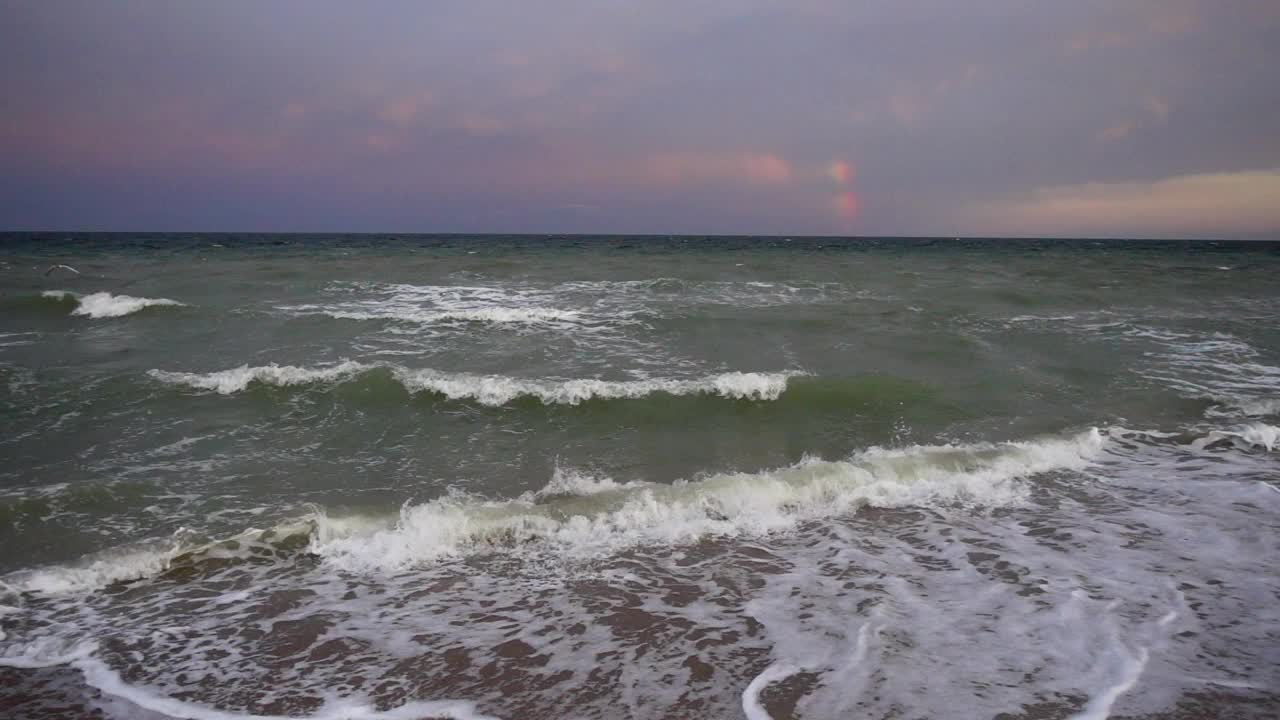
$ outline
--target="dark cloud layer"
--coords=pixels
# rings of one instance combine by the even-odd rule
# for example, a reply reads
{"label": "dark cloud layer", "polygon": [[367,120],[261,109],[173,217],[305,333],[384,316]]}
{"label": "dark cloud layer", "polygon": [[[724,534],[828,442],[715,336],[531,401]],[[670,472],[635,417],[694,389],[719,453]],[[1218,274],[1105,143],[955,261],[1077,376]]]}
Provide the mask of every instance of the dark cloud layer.
{"label": "dark cloud layer", "polygon": [[1129,2],[917,1],[567,2],[520,3],[471,0],[348,2],[4,2],[0,36],[0,75],[6,106],[0,122],[0,228],[396,231],[1181,235],[1270,237],[1280,231],[1280,45],[1280,8],[1266,0],[1133,0]]}

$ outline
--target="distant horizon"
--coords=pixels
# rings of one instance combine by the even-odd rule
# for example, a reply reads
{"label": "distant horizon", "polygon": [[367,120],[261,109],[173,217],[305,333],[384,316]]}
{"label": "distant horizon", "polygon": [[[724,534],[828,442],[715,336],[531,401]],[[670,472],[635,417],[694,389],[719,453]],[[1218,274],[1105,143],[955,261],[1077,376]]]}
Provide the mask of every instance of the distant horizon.
{"label": "distant horizon", "polygon": [[673,238],[790,240],[920,240],[943,241],[960,240],[1123,242],[1217,242],[1222,243],[1245,242],[1280,242],[1280,233],[1252,236],[1128,236],[1050,235],[936,235],[882,234],[876,235],[715,233],[557,232],[381,231],[325,231],[189,230],[0,230],[0,239],[9,236],[75,236],[108,235],[157,236],[174,235],[328,237],[371,237],[393,240],[404,238],[508,238],[571,239],[578,238],[601,239],[650,239]]}

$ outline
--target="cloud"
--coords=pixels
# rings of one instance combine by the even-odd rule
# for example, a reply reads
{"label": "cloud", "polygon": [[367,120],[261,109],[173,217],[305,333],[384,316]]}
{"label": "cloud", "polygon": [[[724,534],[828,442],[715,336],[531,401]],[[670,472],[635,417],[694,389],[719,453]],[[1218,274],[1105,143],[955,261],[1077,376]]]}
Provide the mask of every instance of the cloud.
{"label": "cloud", "polygon": [[889,112],[904,126],[912,128],[916,127],[923,113],[923,103],[913,94],[902,91],[891,96],[888,101]]}
{"label": "cloud", "polygon": [[1152,95],[1148,95],[1143,98],[1143,106],[1157,121],[1162,122],[1166,121],[1170,112],[1170,107],[1168,101],[1160,97]]}
{"label": "cloud", "polygon": [[[249,24],[236,3],[173,3],[154,13],[140,0],[112,3],[16,3],[0,25],[0,81],[12,108],[0,118],[0,150],[9,184],[30,199],[19,203],[0,193],[0,227],[53,226],[68,220],[86,227],[141,227],[157,216],[179,226],[190,217],[265,218],[284,228],[323,229],[329,217],[359,218],[342,227],[381,230],[385,218],[418,218],[421,230],[450,229],[449,218],[471,217],[479,228],[497,204],[507,208],[506,227],[535,231],[575,214],[555,208],[579,202],[598,205],[590,226],[752,232],[762,220],[784,233],[846,228],[844,207],[854,207],[858,232],[919,233],[946,227],[956,208],[1033,199],[1026,189],[1104,186],[1280,166],[1280,87],[1272,76],[1280,63],[1280,13],[1274,0],[1143,0],[1042,3],[984,0],[957,12],[948,0],[870,0],[854,5],[827,0],[598,4],[551,0],[535,9],[502,0],[387,1],[388,12],[373,13],[336,0],[283,0],[260,7]],[[120,187],[175,188],[164,204],[143,204]],[[1237,220],[1222,216],[1212,233],[1235,232]],[[233,192],[258,182],[275,194]],[[1048,235],[1072,224],[1022,230]],[[1153,232],[1171,225],[1157,216]]]}
{"label": "cloud", "polygon": [[846,185],[853,181],[855,173],[854,166],[846,160],[840,159],[836,159],[829,163],[826,170],[826,176],[839,185]]}
{"label": "cloud", "polygon": [[775,153],[727,153],[686,152],[657,155],[648,161],[644,175],[663,184],[707,183],[714,184],[786,185],[792,180],[793,169],[786,159]]}
{"label": "cloud", "polygon": [[1130,120],[1126,120],[1105,128],[1097,133],[1096,138],[1099,142],[1106,143],[1116,142],[1128,138],[1138,126],[1137,122]]}
{"label": "cloud", "polygon": [[471,114],[465,114],[457,120],[457,127],[469,134],[476,135],[487,135],[500,132],[505,128],[505,124],[497,118],[485,115]]}
{"label": "cloud", "polygon": [[428,94],[424,93],[416,95],[408,95],[396,98],[386,103],[378,114],[379,119],[387,123],[403,127],[412,124],[422,110],[432,102],[432,97]]}
{"label": "cloud", "polygon": [[956,219],[963,231],[1009,235],[1062,235],[1115,236],[1132,235],[1217,237],[1232,234],[1280,234],[1280,169],[1187,175],[1149,182],[1091,183],[1043,188],[1024,196],[971,205],[960,210]]}
{"label": "cloud", "polygon": [[1133,47],[1148,42],[1187,35],[1202,29],[1203,22],[1194,0],[1132,0],[1115,5],[1107,12],[1091,14],[1090,19],[1097,26],[1076,31],[1067,36],[1066,49],[1069,54]]}
{"label": "cloud", "polygon": [[1163,98],[1149,94],[1143,97],[1140,103],[1142,111],[1147,115],[1142,119],[1129,118],[1112,124],[1095,134],[1095,139],[1100,143],[1111,143],[1127,139],[1137,131],[1155,124],[1163,124],[1168,120],[1170,109],[1168,101]]}
{"label": "cloud", "polygon": [[851,221],[856,218],[859,210],[859,204],[857,196],[853,191],[845,191],[837,195],[833,201],[837,214],[846,222]]}

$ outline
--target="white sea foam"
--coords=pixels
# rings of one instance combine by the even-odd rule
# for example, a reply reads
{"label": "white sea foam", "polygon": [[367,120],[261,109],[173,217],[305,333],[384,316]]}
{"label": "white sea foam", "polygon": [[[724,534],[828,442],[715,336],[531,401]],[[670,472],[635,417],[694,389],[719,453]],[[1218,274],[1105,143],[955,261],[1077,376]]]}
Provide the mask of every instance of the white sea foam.
{"label": "white sea foam", "polygon": [[53,595],[91,591],[118,582],[134,580],[155,575],[167,569],[171,560],[179,551],[177,542],[117,549],[89,558],[77,565],[62,565],[19,571],[4,578],[5,583],[15,590]]}
{"label": "white sea foam", "polygon": [[775,663],[769,666],[750,682],[743,693],[742,700],[743,711],[749,720],[773,720],[761,701],[759,696],[764,689],[775,682],[785,679],[799,672],[802,669],[783,663]]}
{"label": "white sea foam", "polygon": [[674,485],[634,484],[610,493],[600,493],[598,480],[591,485],[592,494],[543,504],[532,501],[540,494],[511,501],[483,501],[461,495],[403,507],[395,526],[330,539],[314,536],[310,550],[340,567],[355,570],[383,570],[403,568],[448,557],[506,547],[518,553],[528,548],[561,556],[596,555],[639,544],[689,542],[708,535],[728,536],[791,529],[803,520],[849,512],[861,506],[894,507],[919,504],[940,507],[953,504],[996,506],[1021,502],[1026,489],[1016,479],[1042,472],[1086,466],[1098,454],[1106,439],[1095,429],[1071,438],[1016,443],[916,447],[893,450],[871,449],[844,461],[807,460],[785,469],[755,473],[722,474]]}
{"label": "white sea foam", "polygon": [[385,309],[377,311],[324,310],[318,312],[339,319],[374,320],[398,320],[426,324],[460,322],[503,324],[536,324],[571,321],[577,320],[582,314],[578,311],[549,308],[516,308],[492,307],[466,310],[434,311]]}
{"label": "white sea foam", "polygon": [[1259,447],[1269,451],[1280,449],[1280,427],[1258,422],[1242,425],[1230,430],[1215,430],[1191,443],[1193,447],[1201,448],[1218,440],[1226,439],[1248,447]]}
{"label": "white sea foam", "polygon": [[606,476],[597,475],[573,469],[557,466],[550,482],[539,490],[523,494],[521,500],[531,502],[564,496],[587,496],[607,492],[622,490],[641,485],[637,483],[618,483]]}
{"label": "white sea foam", "polygon": [[454,720],[498,720],[477,711],[474,704],[466,701],[411,701],[388,710],[378,710],[373,702],[358,698],[334,698],[313,713],[305,716],[289,715],[263,715],[228,712],[160,694],[125,682],[120,675],[96,657],[84,656],[73,660],[70,664],[82,672],[87,684],[107,695],[124,700],[139,708],[169,717],[190,720],[401,720],[418,720],[422,718],[450,718]]}
{"label": "white sea foam", "polygon": [[[308,315],[320,314],[339,319],[364,320],[382,320],[425,325],[471,323],[502,325],[543,325],[564,327],[593,322],[582,310],[558,306],[556,293],[544,290],[516,285],[501,287],[358,284],[353,286],[341,285],[337,289],[341,296],[332,303],[284,306],[279,309],[295,314]],[[359,294],[354,298],[346,297],[354,292]]]}
{"label": "white sea foam", "polygon": [[183,303],[165,298],[148,298],[125,295],[117,295],[107,292],[99,292],[86,295],[80,295],[62,290],[44,291],[42,297],[61,300],[71,297],[77,301],[77,306],[70,314],[98,318],[108,318],[119,317],[134,313],[148,307],[159,306],[183,306]]}
{"label": "white sea foam", "polygon": [[175,561],[189,554],[207,558],[246,557],[254,547],[267,547],[267,538],[309,532],[315,527],[314,519],[310,517],[303,520],[284,522],[267,531],[250,527],[233,536],[213,541],[199,538],[190,530],[181,528],[170,537],[122,546],[90,555],[72,565],[53,565],[13,572],[0,578],[0,585],[9,591],[71,596],[82,595],[119,582],[127,582],[156,576],[170,569]]}
{"label": "white sea foam", "polygon": [[311,368],[279,365],[245,366],[208,373],[171,372],[154,369],[147,374],[159,381],[227,394],[244,391],[253,383],[276,386],[287,386],[339,382],[373,369],[386,368],[410,393],[431,392],[456,400],[473,400],[485,405],[500,406],[522,397],[533,397],[544,403],[575,405],[591,399],[635,399],[658,393],[677,395],[710,394],[732,399],[775,400],[786,390],[788,379],[800,373],[780,373],[730,372],[693,379],[654,379],[619,381],[588,379],[536,379],[462,373],[450,373],[427,369],[411,369],[395,365],[376,365],[347,361],[332,366]]}
{"label": "white sea foam", "polygon": [[1139,648],[1136,656],[1130,657],[1126,656],[1116,675],[1117,681],[1093,697],[1082,711],[1072,716],[1069,720],[1105,720],[1109,717],[1112,707],[1120,696],[1132,689],[1139,679],[1148,662],[1149,652],[1146,648]]}
{"label": "white sea foam", "polygon": [[[370,545],[363,554],[320,563],[288,561],[218,566],[133,592],[30,599],[0,653],[34,665],[69,660],[102,695],[108,717],[132,718],[152,711],[173,717],[238,720],[254,709],[291,708],[303,718],[465,716],[471,706],[397,706],[405,697],[460,697],[505,717],[687,716],[768,718],[770,695],[784,688],[802,717],[884,716],[947,717],[961,691],[973,716],[993,717],[1051,697],[1072,698],[1080,718],[1157,714],[1206,681],[1180,675],[1207,648],[1223,648],[1212,673],[1241,688],[1275,686],[1275,668],[1256,662],[1258,642],[1280,621],[1265,560],[1268,537],[1253,530],[1280,501],[1248,484],[1213,486],[1188,464],[1183,434],[1111,430],[1032,442],[865,450],[845,461],[871,475],[870,483],[906,486],[887,497],[911,499],[926,512],[843,515],[791,487],[834,475],[838,464],[811,460],[774,472],[716,476],[677,485],[623,484],[596,474],[561,467],[543,489],[502,504],[456,492],[438,504],[458,508],[476,533],[454,546],[466,563],[410,559],[409,567],[378,562],[373,556],[395,545],[382,538],[432,520],[409,505],[400,516],[316,518],[313,547]],[[605,533],[602,552],[651,537],[656,542],[582,564],[547,561],[593,549],[571,547],[556,529],[578,516],[599,521],[645,495],[675,514],[615,540]],[[662,522],[691,524],[680,509],[698,503],[706,519],[736,522],[738,539],[664,547]],[[541,513],[551,524],[521,535],[492,531],[504,515]],[[785,534],[756,535],[749,513],[784,517]],[[954,505],[1023,502],[1018,512],[957,512]],[[92,636],[113,652],[75,658],[76,643]],[[472,664],[451,669],[440,661],[440,648],[460,648]],[[1019,474],[1054,468],[1081,469],[1054,482]],[[490,664],[500,672],[501,682],[475,682],[475,669]],[[856,473],[847,470],[837,492],[856,493]],[[1161,669],[1159,679],[1145,683],[1143,664]],[[1171,577],[1170,560],[1182,557],[1190,564]],[[1252,582],[1203,583],[1212,577],[1257,579]],[[262,628],[260,633],[225,633],[232,626]],[[749,496],[735,507],[725,505],[731,492]],[[708,673],[690,678],[690,656]],[[322,627],[316,638],[292,631]],[[345,558],[357,574],[336,571]],[[1039,503],[1044,492],[1062,505]],[[1245,462],[1271,460],[1249,452]],[[1173,586],[1187,578],[1186,596]]]}
{"label": "white sea foam", "polygon": [[375,366],[350,361],[345,361],[335,366],[312,368],[272,364],[261,366],[242,365],[236,368],[208,373],[171,372],[153,369],[147,375],[163,382],[184,385],[198,389],[215,391],[221,394],[231,394],[245,390],[252,383],[276,386],[296,386],[345,379]]}
{"label": "white sea foam", "polygon": [[1215,333],[1203,336],[1164,331],[1154,338],[1168,349],[1159,355],[1160,364],[1146,375],[1188,397],[1210,400],[1215,404],[1204,413],[1211,418],[1263,417],[1280,413],[1280,367],[1261,362],[1258,350],[1246,342],[1227,333]]}
{"label": "white sea foam", "polygon": [[28,643],[15,647],[6,647],[4,653],[0,655],[0,667],[27,669],[44,668],[70,664],[87,658],[97,649],[97,643],[93,641],[85,641],[69,642],[59,637],[40,637]]}
{"label": "white sea foam", "polygon": [[[281,306],[277,309],[296,315],[320,315],[349,320],[379,320],[426,327],[477,324],[565,330],[577,333],[606,333],[620,326],[633,325],[643,318],[684,312],[689,305],[730,305],[738,307],[761,307],[817,303],[866,297],[866,292],[854,291],[835,283],[799,283],[692,281],[668,278],[644,280],[612,281],[577,281],[553,284],[509,283],[489,286],[340,283],[328,289],[334,297],[328,302]],[[672,299],[679,298],[679,306],[670,307]]]}
{"label": "white sea foam", "polygon": [[576,405],[591,399],[635,399],[658,393],[677,395],[710,394],[733,399],[776,400],[786,389],[790,373],[754,373],[730,372],[697,379],[654,379],[623,381],[612,381],[589,379],[551,380],[488,376],[397,368],[395,375],[410,392],[429,391],[457,400],[470,399],[485,405],[499,406],[521,397],[534,397],[547,404]]}
{"label": "white sea foam", "polygon": [[189,720],[294,720],[299,717],[309,720],[416,720],[420,718],[451,718],[455,720],[498,720],[478,712],[474,703],[463,701],[412,701],[387,710],[378,710],[373,702],[360,698],[332,698],[312,714],[304,716],[264,715],[229,712],[168,696],[125,682],[120,674],[95,655],[98,645],[96,641],[82,641],[71,644],[56,638],[43,638],[0,655],[0,667],[33,669],[67,665],[79,670],[88,685],[110,697],[125,701],[137,708],[164,716]]}
{"label": "white sea foam", "polygon": [[1224,397],[1220,396],[1213,398],[1218,405],[1205,412],[1210,417],[1230,417],[1238,415],[1243,415],[1249,417],[1258,417],[1274,415],[1280,415],[1280,398],[1258,398]]}

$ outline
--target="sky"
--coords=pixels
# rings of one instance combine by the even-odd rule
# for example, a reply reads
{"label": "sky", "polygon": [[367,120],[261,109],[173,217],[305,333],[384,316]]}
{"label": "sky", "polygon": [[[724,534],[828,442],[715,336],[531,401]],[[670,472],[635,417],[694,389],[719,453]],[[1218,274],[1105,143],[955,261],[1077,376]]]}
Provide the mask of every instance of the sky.
{"label": "sky", "polygon": [[1276,0],[682,0],[363,0],[218,0],[0,0],[0,230],[782,234],[1276,238],[1280,236],[1280,5]]}

